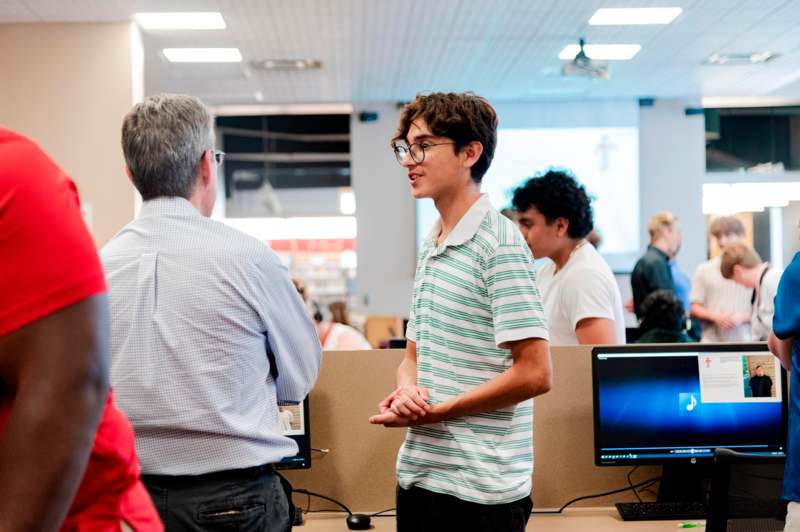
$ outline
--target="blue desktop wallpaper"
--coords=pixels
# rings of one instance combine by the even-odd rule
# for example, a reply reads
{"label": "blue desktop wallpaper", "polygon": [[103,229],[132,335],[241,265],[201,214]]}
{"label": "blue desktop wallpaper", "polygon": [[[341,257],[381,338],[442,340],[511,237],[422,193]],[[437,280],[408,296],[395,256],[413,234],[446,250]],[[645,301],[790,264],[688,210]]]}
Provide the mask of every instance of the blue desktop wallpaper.
{"label": "blue desktop wallpaper", "polygon": [[600,441],[600,448],[677,447],[716,447],[774,445],[782,442],[781,402],[701,403],[697,356],[680,357],[623,358],[598,361]]}

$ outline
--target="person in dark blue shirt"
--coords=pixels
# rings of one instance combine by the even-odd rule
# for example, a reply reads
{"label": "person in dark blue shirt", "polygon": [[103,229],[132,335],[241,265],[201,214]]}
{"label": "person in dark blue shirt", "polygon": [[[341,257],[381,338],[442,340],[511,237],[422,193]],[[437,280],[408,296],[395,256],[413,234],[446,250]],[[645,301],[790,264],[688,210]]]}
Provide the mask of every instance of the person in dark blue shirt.
{"label": "person in dark blue shirt", "polygon": [[786,525],[786,531],[800,531],[800,253],[797,253],[786,269],[780,280],[775,300],[775,311],[772,324],[773,330],[769,338],[769,348],[780,360],[783,367],[790,371],[790,398],[786,461],[782,490],[783,498],[789,501]]}
{"label": "person in dark blue shirt", "polygon": [[690,292],[691,294],[691,280],[688,275],[679,267],[676,261],[673,259],[669,261],[670,271],[672,275],[675,294],[681,302],[685,312],[688,316],[691,308]]}

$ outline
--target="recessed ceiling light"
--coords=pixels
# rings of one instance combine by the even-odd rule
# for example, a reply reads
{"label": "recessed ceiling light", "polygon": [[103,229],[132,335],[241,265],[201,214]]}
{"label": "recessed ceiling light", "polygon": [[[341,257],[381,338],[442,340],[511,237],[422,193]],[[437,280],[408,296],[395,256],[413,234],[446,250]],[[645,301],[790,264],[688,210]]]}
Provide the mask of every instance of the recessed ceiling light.
{"label": "recessed ceiling light", "polygon": [[150,12],[146,13],[136,13],[134,16],[135,20],[146,30],[206,30],[225,29],[226,25],[221,13],[217,12]]}
{"label": "recessed ceiling light", "polygon": [[589,25],[645,25],[668,24],[674,20],[683,10],[679,7],[666,7],[662,8],[601,8],[596,11],[589,21]]}
{"label": "recessed ceiling light", "polygon": [[704,62],[711,65],[744,65],[764,63],[776,58],[779,54],[771,52],[756,52],[752,53],[743,53],[725,54],[715,53],[710,55]]}
{"label": "recessed ceiling light", "polygon": [[198,62],[221,63],[242,62],[242,57],[238,48],[166,48],[162,50],[165,57],[171,62]]}
{"label": "recessed ceiling light", "polygon": [[[590,59],[601,60],[628,60],[634,57],[640,51],[641,46],[637,44],[593,44],[583,46],[586,54]],[[579,44],[569,44],[559,53],[559,58],[563,60],[573,60],[580,50]]]}

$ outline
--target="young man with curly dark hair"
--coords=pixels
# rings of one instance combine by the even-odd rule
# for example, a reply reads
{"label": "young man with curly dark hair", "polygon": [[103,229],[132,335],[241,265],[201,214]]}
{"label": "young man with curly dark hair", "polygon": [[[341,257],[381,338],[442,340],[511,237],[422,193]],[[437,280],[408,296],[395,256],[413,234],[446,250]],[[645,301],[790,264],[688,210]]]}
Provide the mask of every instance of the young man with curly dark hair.
{"label": "young man with curly dark hair", "polygon": [[583,186],[568,172],[553,169],[533,177],[514,191],[512,203],[517,212],[519,227],[535,257],[552,259],[537,274],[542,294],[552,345],[599,344],[625,344],[623,311],[619,288],[609,267],[592,245],[588,245],[586,238],[593,228],[593,214],[590,199]]}
{"label": "young man with curly dark hair", "polygon": [[491,162],[496,142],[497,116],[485,99],[474,95],[433,93],[419,96],[403,110],[398,131],[392,143],[398,161],[406,170],[414,198],[432,198],[440,216],[420,250],[407,333],[408,351],[397,372],[397,388],[384,399],[370,422],[391,427],[410,427],[397,459],[397,526],[399,531],[524,531],[531,509],[532,441],[532,397],[549,391],[552,377],[546,325],[529,250],[512,221],[501,215],[480,192],[480,182]]}

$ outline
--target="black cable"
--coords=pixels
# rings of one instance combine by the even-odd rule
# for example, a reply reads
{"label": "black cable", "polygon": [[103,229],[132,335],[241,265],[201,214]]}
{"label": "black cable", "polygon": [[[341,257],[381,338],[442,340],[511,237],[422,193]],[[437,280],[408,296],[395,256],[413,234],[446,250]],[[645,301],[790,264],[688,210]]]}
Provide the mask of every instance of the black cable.
{"label": "black cable", "polygon": [[304,494],[308,496],[313,496],[330,501],[344,509],[349,515],[353,515],[349,508],[342,503],[336,500],[326,496],[303,489],[294,489],[293,492],[296,493]]}
{"label": "black cable", "polygon": [[649,484],[638,489],[637,491],[641,493],[645,493],[644,492],[652,494],[652,495],[657,497],[657,493],[656,493],[649,489],[652,486],[656,484],[661,480],[659,479],[655,479],[657,480],[654,480]]}
{"label": "black cable", "polygon": [[732,471],[730,475],[731,477],[736,476],[741,476],[751,478],[774,481],[782,482],[783,478],[781,477],[774,477],[762,475],[740,471]]}
{"label": "black cable", "polygon": [[532,514],[560,514],[569,506],[576,502],[583,500],[597,498],[627,491],[632,489],[634,490],[646,485],[650,485],[662,477],[654,477],[631,486],[602,493],[578,497],[567,502],[559,510],[537,511],[533,511]]}
{"label": "black cable", "polygon": [[394,517],[397,515],[395,514],[387,514],[387,512],[390,512],[397,509],[395,508],[391,508],[384,510],[371,514],[368,515],[371,517]]}
{"label": "black cable", "polygon": [[639,495],[637,490],[633,489],[633,485],[632,480],[631,478],[633,473],[640,467],[637,465],[632,468],[627,474],[627,480],[629,488],[632,490],[638,501],[639,502],[641,503],[642,501],[641,497]]}

